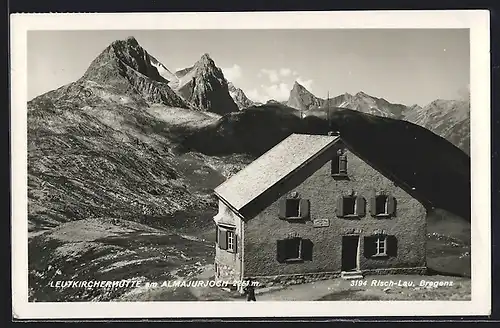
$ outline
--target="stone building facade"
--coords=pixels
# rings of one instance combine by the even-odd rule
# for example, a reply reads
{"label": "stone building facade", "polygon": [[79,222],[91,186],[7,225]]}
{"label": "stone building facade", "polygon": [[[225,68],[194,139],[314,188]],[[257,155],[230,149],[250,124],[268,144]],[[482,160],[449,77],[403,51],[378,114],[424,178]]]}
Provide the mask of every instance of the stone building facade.
{"label": "stone building facade", "polygon": [[254,279],[262,283],[277,282],[299,282],[339,276],[355,279],[367,274],[402,273],[424,273],[426,269],[426,209],[413,188],[372,166],[338,136],[317,136],[293,134],[214,190],[219,199],[219,212],[214,218],[217,234],[215,264],[216,280],[239,280]]}

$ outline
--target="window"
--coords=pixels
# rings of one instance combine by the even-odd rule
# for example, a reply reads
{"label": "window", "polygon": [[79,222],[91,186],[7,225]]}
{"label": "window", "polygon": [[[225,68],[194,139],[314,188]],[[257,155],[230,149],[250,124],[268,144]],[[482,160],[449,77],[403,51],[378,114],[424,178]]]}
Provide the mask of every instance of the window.
{"label": "window", "polygon": [[218,229],[218,235],[217,237],[219,249],[226,250],[230,252],[236,253],[237,249],[237,236],[235,233],[235,228],[231,227],[223,227],[219,226]]}
{"label": "window", "polygon": [[285,256],[286,260],[299,260],[303,257],[301,257],[302,245],[302,239],[300,238],[292,238],[290,239],[286,239],[285,242]]}
{"label": "window", "polygon": [[290,263],[306,261],[312,261],[313,247],[313,242],[308,239],[304,239],[300,237],[289,237],[277,241],[277,261],[280,263]]}
{"label": "window", "polygon": [[280,219],[291,220],[305,220],[309,218],[309,213],[310,203],[308,199],[303,199],[296,197],[298,198],[293,198],[281,199],[279,206],[279,211],[278,215]]}
{"label": "window", "polygon": [[375,202],[376,206],[375,207],[376,211],[376,215],[383,214],[387,214],[387,203],[388,197],[384,195],[378,195],[380,196],[376,196]]}
{"label": "window", "polygon": [[374,255],[375,256],[386,256],[387,254],[386,252],[387,248],[387,239],[385,236],[381,236],[376,239],[376,251]]}
{"label": "window", "polygon": [[278,240],[278,261],[282,263],[285,262],[291,262],[298,261],[302,260],[302,238],[297,237],[295,238],[289,238],[282,240]]}
{"label": "window", "polygon": [[343,197],[343,207],[344,211],[343,212],[344,216],[351,215],[355,215],[356,211],[355,204],[356,206],[356,198],[354,197]]}
{"label": "window", "polygon": [[234,252],[235,248],[235,236],[234,231],[228,230],[227,233],[227,250],[233,252]]}
{"label": "window", "polygon": [[299,207],[300,203],[300,199],[287,199],[286,202],[286,217],[298,217],[300,216]]}
{"label": "window", "polygon": [[334,157],[331,162],[331,175],[334,177],[343,177],[347,176],[347,156],[341,151],[339,151]]}
{"label": "window", "polygon": [[352,218],[356,218],[363,217],[365,214],[366,202],[364,197],[360,196],[341,196],[338,200],[336,211],[338,217]]}
{"label": "window", "polygon": [[381,194],[371,198],[370,211],[371,215],[377,217],[389,217],[395,215],[396,207],[396,202],[395,198],[391,195],[387,195]]}
{"label": "window", "polygon": [[383,258],[388,257],[393,257],[397,256],[397,251],[398,245],[397,238],[393,235],[380,234],[376,234],[370,236],[364,237],[364,254],[366,258],[375,258],[379,257]]}

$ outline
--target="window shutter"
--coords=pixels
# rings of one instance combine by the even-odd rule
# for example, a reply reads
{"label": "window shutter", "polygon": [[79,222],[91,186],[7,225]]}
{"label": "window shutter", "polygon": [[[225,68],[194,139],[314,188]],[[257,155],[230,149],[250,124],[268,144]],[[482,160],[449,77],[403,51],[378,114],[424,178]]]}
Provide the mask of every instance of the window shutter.
{"label": "window shutter", "polygon": [[366,201],[364,197],[360,196],[358,196],[356,202],[356,214],[360,217],[366,216],[365,215]]}
{"label": "window shutter", "polygon": [[375,216],[376,214],[376,197],[374,196],[370,198],[369,211],[371,216]]}
{"label": "window shutter", "polygon": [[391,195],[389,195],[387,199],[387,211],[389,215],[395,215],[396,206],[396,202],[395,198]]}
{"label": "window shutter", "polygon": [[301,199],[300,202],[299,206],[300,214],[301,218],[306,219],[308,219],[310,215],[310,201],[307,199]]}
{"label": "window shutter", "polygon": [[219,247],[220,249],[227,250],[227,230],[220,228],[219,229]]}
{"label": "window shutter", "polygon": [[376,254],[376,237],[374,236],[366,236],[368,237],[364,237],[364,254],[365,258],[369,258]]}
{"label": "window shutter", "polygon": [[286,217],[286,200],[287,199],[283,198],[279,200],[279,218],[281,219],[285,219]]}
{"label": "window shutter", "polygon": [[219,229],[217,225],[215,225],[215,233],[216,231],[215,235],[216,243],[217,245],[219,241]]}
{"label": "window shutter", "polygon": [[339,156],[339,173],[347,173],[347,156],[343,155]]}
{"label": "window shutter", "polygon": [[334,156],[334,157],[331,161],[331,174],[334,175],[339,173],[339,158],[338,156]]}
{"label": "window shutter", "polygon": [[386,241],[387,252],[386,250],[387,255],[392,257],[396,257],[397,255],[398,242],[396,236],[392,235],[388,235]]}
{"label": "window shutter", "polygon": [[337,217],[342,217],[344,216],[343,203],[343,198],[342,196],[338,198],[337,202],[336,213]]}
{"label": "window shutter", "polygon": [[301,249],[302,259],[305,261],[312,261],[313,251],[313,242],[309,239],[302,239],[302,251]]}
{"label": "window shutter", "polygon": [[279,263],[284,263],[286,259],[286,241],[284,240],[277,240],[277,243],[276,258]]}

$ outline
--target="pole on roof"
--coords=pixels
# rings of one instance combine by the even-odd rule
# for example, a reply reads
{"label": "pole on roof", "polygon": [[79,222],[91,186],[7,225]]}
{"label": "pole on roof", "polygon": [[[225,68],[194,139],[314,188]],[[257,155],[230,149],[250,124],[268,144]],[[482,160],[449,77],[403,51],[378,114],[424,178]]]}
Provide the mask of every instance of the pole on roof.
{"label": "pole on roof", "polygon": [[331,117],[329,103],[329,89],[327,92],[327,104],[326,108],[327,112],[328,125],[329,131],[332,131]]}

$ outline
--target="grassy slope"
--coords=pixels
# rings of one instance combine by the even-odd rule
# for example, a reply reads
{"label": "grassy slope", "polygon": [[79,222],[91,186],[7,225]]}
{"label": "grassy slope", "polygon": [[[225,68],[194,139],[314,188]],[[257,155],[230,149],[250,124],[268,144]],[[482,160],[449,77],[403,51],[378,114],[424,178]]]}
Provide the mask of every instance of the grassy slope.
{"label": "grassy slope", "polygon": [[430,269],[445,274],[471,277],[471,224],[464,219],[443,210],[437,209],[428,213],[427,228],[428,232],[427,253],[427,263]]}
{"label": "grassy slope", "polygon": [[208,259],[213,257],[213,244],[206,241],[186,238],[174,233],[170,233],[141,224],[125,220],[109,219],[79,220],[61,225],[49,232],[31,238],[29,245],[29,281],[31,301],[106,301],[114,299],[130,291],[132,287],[111,289],[93,288],[56,288],[49,286],[50,282],[74,280],[74,281],[103,280],[131,280],[143,282],[168,280],[177,277],[185,277]]}

